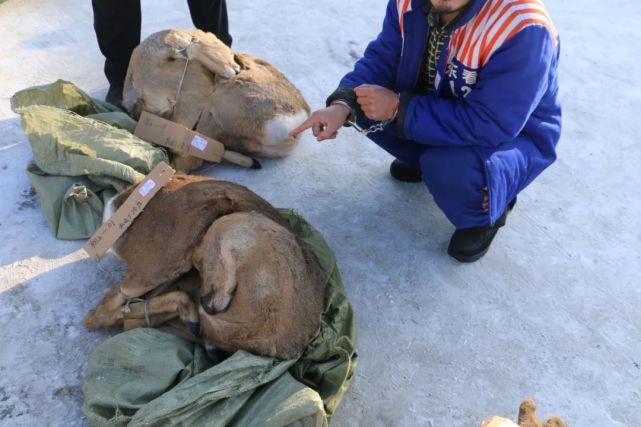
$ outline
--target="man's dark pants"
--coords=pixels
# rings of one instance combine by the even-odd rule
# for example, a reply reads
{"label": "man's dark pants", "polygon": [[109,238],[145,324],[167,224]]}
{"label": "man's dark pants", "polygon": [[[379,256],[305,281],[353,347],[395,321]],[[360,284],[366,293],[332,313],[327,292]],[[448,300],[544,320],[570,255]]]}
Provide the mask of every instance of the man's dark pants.
{"label": "man's dark pants", "polygon": [[[123,87],[127,69],[131,55],[135,47],[140,43],[141,31],[141,11],[140,0],[92,0],[94,15],[94,27],[101,52],[106,58],[104,70],[111,87],[118,88]],[[187,0],[192,20],[196,28],[215,34],[220,40],[231,47],[232,38],[229,33],[226,0]]]}

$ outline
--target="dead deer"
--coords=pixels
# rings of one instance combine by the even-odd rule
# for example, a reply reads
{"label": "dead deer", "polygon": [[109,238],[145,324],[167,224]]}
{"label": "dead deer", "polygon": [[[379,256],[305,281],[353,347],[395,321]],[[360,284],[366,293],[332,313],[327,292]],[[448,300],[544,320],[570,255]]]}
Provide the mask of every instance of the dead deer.
{"label": "dead deer", "polygon": [[[224,144],[228,149],[246,154],[268,157],[279,157],[290,153],[297,144],[297,139],[288,136],[288,132],[309,116],[310,108],[301,94],[282,73],[264,60],[250,55],[233,52],[212,34],[197,30],[167,30],[153,34],[143,41],[133,52],[128,70],[123,93],[123,106],[135,119],[145,110],[193,129]],[[178,154],[174,164],[180,173],[201,166],[202,160]]]}
{"label": "dead deer", "polygon": [[[195,334],[202,330],[202,339],[207,348],[215,347],[230,352],[241,349],[262,355],[281,358],[293,358],[302,351],[319,327],[324,295],[323,277],[315,257],[293,232],[285,219],[267,202],[246,188],[229,182],[201,177],[176,175],[152,200],[114,246],[114,252],[128,263],[128,273],[119,284],[107,292],[97,306],[83,319],[88,328],[101,328],[122,325],[131,300],[145,296],[156,288],[172,282],[195,267],[201,276],[197,302],[185,292],[178,290],[150,298],[144,304],[145,316],[176,312]],[[113,208],[121,205],[130,193],[131,188],[113,199]]]}

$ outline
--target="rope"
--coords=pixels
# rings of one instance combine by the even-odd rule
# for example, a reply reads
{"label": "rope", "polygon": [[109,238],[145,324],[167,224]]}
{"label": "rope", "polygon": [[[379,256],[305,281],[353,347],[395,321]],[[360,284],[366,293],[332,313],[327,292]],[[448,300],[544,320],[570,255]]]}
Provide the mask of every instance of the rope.
{"label": "rope", "polygon": [[187,58],[185,64],[182,74],[181,78],[178,85],[176,95],[176,102],[178,102],[178,99],[181,92],[184,80],[188,66],[189,62],[189,58]]}
{"label": "rope", "polygon": [[[131,309],[130,305],[133,303],[139,303],[141,302],[145,304],[143,306],[144,310],[144,315],[145,323],[147,327],[151,327],[151,324],[148,311],[148,300],[143,298],[131,298],[127,297],[125,303],[122,308],[122,311],[126,314],[130,313]],[[125,295],[121,290],[120,293]]]}
{"label": "rope", "polygon": [[[151,327],[151,324],[148,311],[148,300],[143,298],[134,298],[127,295],[120,288],[117,283],[118,291],[125,299],[125,303],[121,310],[125,313],[130,313],[131,309],[130,305],[133,303],[144,302],[144,314],[145,322],[147,327]],[[112,272],[103,267],[102,262],[100,258],[96,264],[98,269],[104,275],[111,281],[115,280]]]}

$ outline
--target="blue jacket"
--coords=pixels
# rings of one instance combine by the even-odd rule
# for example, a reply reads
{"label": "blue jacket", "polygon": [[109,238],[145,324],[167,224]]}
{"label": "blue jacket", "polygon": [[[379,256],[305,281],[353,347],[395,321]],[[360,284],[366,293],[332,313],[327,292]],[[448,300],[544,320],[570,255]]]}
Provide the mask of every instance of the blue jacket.
{"label": "blue jacket", "polygon": [[[354,69],[341,80],[339,88],[329,99],[341,98],[350,89],[364,83],[383,86],[402,94],[395,130],[396,136],[430,146],[473,146],[485,163],[491,194],[490,204],[501,208],[555,159],[555,148],[561,132],[561,109],[558,97],[557,66],[559,55],[559,37],[542,2],[538,0],[472,0],[470,6],[454,23],[439,59],[433,95],[412,94],[420,71],[429,26],[425,10],[427,0],[390,0],[381,32],[368,46],[363,56],[355,65]],[[505,175],[504,168],[526,166],[528,178],[517,183],[504,182],[498,175]],[[520,153],[506,153],[498,158],[493,154],[515,143]],[[362,127],[373,123],[361,116],[358,121]],[[491,212],[494,221],[501,212]]]}

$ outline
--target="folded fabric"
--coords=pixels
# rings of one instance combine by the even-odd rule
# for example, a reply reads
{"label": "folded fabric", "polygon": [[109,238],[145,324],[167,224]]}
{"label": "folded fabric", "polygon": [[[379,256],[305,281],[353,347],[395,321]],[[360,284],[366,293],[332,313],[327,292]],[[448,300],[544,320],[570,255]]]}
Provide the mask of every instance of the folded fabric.
{"label": "folded fabric", "polygon": [[60,79],[51,84],[30,87],[17,92],[13,96],[10,101],[12,110],[16,113],[18,109],[34,105],[46,105],[73,112],[83,116],[91,114],[114,112],[123,112],[119,108],[109,103],[92,98],[72,83]]}
{"label": "folded fabric", "polygon": [[[25,89],[15,94],[11,100],[13,110],[21,116],[22,126],[28,137],[34,156],[33,163],[28,166],[27,173],[40,199],[43,212],[52,231],[59,239],[81,239],[90,237],[100,224],[105,201],[122,188],[140,181],[160,161],[168,161],[166,152],[132,135],[127,129],[135,128],[135,121],[110,104],[93,99],[69,82],[59,80],[53,84]],[[91,115],[97,119],[80,116]]]}

